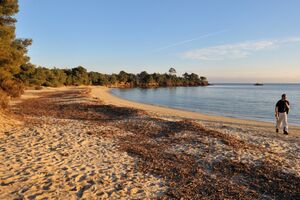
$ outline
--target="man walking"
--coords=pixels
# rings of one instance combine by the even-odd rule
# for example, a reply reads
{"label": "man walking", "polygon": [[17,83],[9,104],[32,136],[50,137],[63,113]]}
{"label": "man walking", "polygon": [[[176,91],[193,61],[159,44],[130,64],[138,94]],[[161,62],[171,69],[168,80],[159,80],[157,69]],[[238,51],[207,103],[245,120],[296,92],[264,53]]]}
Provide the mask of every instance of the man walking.
{"label": "man walking", "polygon": [[278,101],[275,108],[276,126],[276,130],[277,134],[279,132],[279,128],[283,125],[283,128],[284,134],[288,135],[288,125],[287,118],[289,111],[290,107],[289,100],[288,102],[286,94],[282,94],[282,96],[281,100]]}

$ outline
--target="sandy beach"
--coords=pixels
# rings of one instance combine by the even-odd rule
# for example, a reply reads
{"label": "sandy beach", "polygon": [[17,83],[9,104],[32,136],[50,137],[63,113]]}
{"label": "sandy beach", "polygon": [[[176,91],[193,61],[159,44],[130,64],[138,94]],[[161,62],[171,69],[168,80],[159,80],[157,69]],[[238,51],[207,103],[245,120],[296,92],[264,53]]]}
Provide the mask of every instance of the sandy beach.
{"label": "sandy beach", "polygon": [[121,99],[109,93],[109,89],[104,87],[67,87],[62,89],[28,90],[21,99],[12,103],[8,111],[0,115],[1,122],[0,131],[0,199],[151,199],[155,198],[215,199],[295,199],[299,197],[300,189],[300,148],[299,127],[291,127],[291,135],[275,134],[273,124],[261,122],[213,116],[133,102]]}

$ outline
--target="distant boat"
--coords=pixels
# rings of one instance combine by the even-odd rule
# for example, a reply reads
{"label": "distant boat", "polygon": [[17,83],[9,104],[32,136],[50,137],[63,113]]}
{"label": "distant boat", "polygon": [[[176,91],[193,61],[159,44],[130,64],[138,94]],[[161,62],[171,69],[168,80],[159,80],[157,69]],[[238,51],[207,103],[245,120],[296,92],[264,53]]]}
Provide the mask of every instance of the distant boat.
{"label": "distant boat", "polygon": [[263,86],[265,84],[261,83],[256,83],[253,85],[258,86]]}

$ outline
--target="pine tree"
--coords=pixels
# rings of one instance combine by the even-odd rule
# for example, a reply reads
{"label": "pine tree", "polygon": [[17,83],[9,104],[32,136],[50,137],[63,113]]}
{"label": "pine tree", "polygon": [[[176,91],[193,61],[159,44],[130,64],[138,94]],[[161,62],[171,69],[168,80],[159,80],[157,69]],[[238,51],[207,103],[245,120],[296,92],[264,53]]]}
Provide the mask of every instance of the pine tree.
{"label": "pine tree", "polygon": [[[0,88],[4,89],[11,88],[6,85],[9,83],[17,84],[18,81],[14,80],[14,76],[20,72],[20,66],[27,63],[29,61],[29,57],[26,55],[27,51],[27,47],[33,42],[29,39],[20,39],[16,38],[15,31],[15,26],[16,20],[14,16],[18,11],[18,0],[0,0]],[[8,94],[12,91],[6,91]],[[5,86],[4,88],[3,83]]]}
{"label": "pine tree", "polygon": [[169,72],[171,75],[175,75],[177,73],[175,69],[174,68],[170,68],[169,71]]}

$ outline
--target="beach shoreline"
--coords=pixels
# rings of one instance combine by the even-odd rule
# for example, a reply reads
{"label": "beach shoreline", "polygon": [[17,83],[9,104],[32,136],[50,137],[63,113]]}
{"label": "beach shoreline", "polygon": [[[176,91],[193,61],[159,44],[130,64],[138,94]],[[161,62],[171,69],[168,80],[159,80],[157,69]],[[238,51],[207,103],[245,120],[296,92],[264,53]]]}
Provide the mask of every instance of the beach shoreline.
{"label": "beach shoreline", "polygon": [[9,120],[5,114],[0,115],[0,120],[4,126],[0,126],[0,162],[0,199],[64,198],[69,199],[97,199],[106,198],[117,199],[122,198],[129,199],[178,198],[190,199],[196,196],[203,199],[229,198],[236,199],[258,199],[276,197],[283,199],[293,199],[297,194],[300,174],[299,141],[295,130],[292,135],[275,134],[272,125],[258,125],[242,120],[219,118],[178,110],[136,103],[121,99],[109,93],[109,88],[101,87],[63,87],[59,88],[46,88],[42,90],[26,90],[22,98],[11,103],[8,110]]}
{"label": "beach shoreline", "polygon": [[[243,119],[231,117],[227,117],[214,115],[210,115],[197,112],[187,111],[187,110],[171,108],[158,105],[147,104],[124,99],[115,95],[110,92],[112,88],[101,86],[92,86],[90,95],[94,99],[100,100],[103,104],[109,104],[117,106],[134,108],[143,110],[157,117],[165,119],[174,120],[180,120],[184,119],[193,120],[205,124],[209,126],[214,123],[219,124],[224,126],[245,127],[250,127],[252,126],[256,128],[261,128],[265,130],[272,131],[274,132],[275,124],[270,122],[266,122],[253,120]],[[293,131],[292,135],[296,136],[300,136],[300,126],[295,125],[291,125],[289,130]]]}

